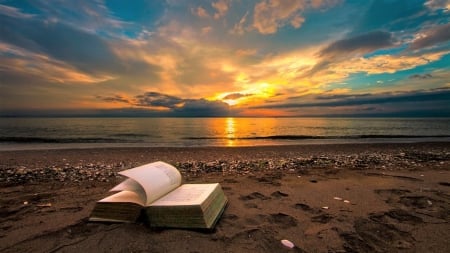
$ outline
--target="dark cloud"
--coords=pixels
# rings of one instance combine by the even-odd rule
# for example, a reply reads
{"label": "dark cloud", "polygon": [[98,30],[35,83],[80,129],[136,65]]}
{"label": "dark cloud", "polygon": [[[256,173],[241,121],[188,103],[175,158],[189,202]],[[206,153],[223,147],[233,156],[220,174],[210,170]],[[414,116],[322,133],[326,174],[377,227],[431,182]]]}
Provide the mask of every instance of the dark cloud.
{"label": "dark cloud", "polygon": [[424,74],[415,74],[408,77],[411,79],[427,79],[432,78],[432,75],[428,73]]}
{"label": "dark cloud", "polygon": [[233,100],[238,99],[243,97],[247,97],[252,95],[253,94],[249,94],[235,93],[231,93],[233,94],[229,94],[222,99],[226,99],[225,100],[229,99]]}
{"label": "dark cloud", "polygon": [[120,70],[119,61],[109,47],[107,43],[98,36],[92,33],[77,29],[64,23],[52,22],[35,18],[20,18],[4,15],[0,13],[0,42],[13,45],[31,52],[39,54],[47,55],[52,58],[65,62],[87,73],[102,72],[115,72]]}
{"label": "dark cloud", "polygon": [[412,42],[409,47],[410,49],[415,50],[434,46],[445,42],[450,41],[450,23],[448,24],[442,25],[431,29],[425,32],[425,36],[417,39]]}
{"label": "dark cloud", "polygon": [[[331,101],[326,101],[298,103],[290,103],[271,105],[267,105],[251,107],[255,109],[275,109],[294,108],[317,107],[328,107],[351,106],[386,104],[393,104],[417,102],[417,107],[420,107],[420,102],[431,101],[447,101],[450,108],[450,88],[442,88],[438,89],[434,89],[425,91],[421,90],[412,92],[398,93],[386,93],[368,96],[367,94],[349,96],[337,97],[335,95],[331,95],[328,99],[334,99]],[[327,99],[325,96],[321,96],[321,100]]]}
{"label": "dark cloud", "polygon": [[343,94],[325,95],[320,95],[315,97],[316,99],[321,100],[327,100],[344,99],[353,99],[357,98],[368,97],[372,95],[370,94],[367,93],[363,94]]}
{"label": "dark cloud", "polygon": [[164,94],[156,92],[148,92],[144,94],[136,96],[136,98],[135,105],[149,107],[149,106],[160,107],[164,107],[172,109],[176,108],[178,106],[186,100],[177,97]]}
{"label": "dark cloud", "polygon": [[186,100],[183,106],[174,109],[174,115],[177,116],[201,117],[229,116],[230,112],[228,104],[221,101],[210,101],[203,99],[199,99],[195,100],[189,99],[191,100]]}
{"label": "dark cloud", "polygon": [[302,77],[308,77],[312,76],[318,72],[322,70],[326,70],[330,64],[345,60],[349,58],[361,55],[372,52],[376,50],[390,47],[394,46],[392,35],[388,32],[384,31],[375,31],[366,33],[336,41],[332,43],[318,54],[322,59],[310,70],[305,73]]}
{"label": "dark cloud", "polygon": [[96,96],[96,98],[102,100],[106,102],[119,103],[123,103],[130,104],[130,101],[122,96],[118,95],[113,95],[115,96],[108,97],[100,96]]}
{"label": "dark cloud", "polygon": [[127,103],[131,106],[136,106],[149,108],[156,107],[163,107],[169,110],[162,112],[158,113],[153,111],[153,116],[169,116],[192,117],[204,117],[227,116],[229,115],[230,111],[229,105],[221,101],[210,101],[202,98],[200,99],[185,99],[169,95],[156,92],[147,92],[141,95],[137,95],[132,101],[126,99],[119,95],[109,97],[97,96],[97,98],[107,102],[120,102]]}
{"label": "dark cloud", "polygon": [[320,52],[319,55],[322,57],[331,57],[339,55],[343,55],[351,53],[366,53],[371,52],[378,49],[385,48],[393,46],[393,40],[391,35],[389,32],[381,31],[374,31],[368,33],[344,39],[336,41]]}

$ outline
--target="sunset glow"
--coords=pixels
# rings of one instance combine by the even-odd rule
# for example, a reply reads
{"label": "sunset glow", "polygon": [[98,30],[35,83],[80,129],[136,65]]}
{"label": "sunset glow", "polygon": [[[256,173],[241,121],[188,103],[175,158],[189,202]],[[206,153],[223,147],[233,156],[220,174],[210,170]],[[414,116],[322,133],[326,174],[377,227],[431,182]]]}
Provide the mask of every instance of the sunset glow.
{"label": "sunset glow", "polygon": [[0,116],[41,115],[90,115],[199,116],[450,116],[450,20],[449,1],[421,0],[404,1],[292,0],[269,0],[247,1],[228,0],[202,1],[155,1],[141,0],[128,2],[116,1],[8,1],[0,1]]}

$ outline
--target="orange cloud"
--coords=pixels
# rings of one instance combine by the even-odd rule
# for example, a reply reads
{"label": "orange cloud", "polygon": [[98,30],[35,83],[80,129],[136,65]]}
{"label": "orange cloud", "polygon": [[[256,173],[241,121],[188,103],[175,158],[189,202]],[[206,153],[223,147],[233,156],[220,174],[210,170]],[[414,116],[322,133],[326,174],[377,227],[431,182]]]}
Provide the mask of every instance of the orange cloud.
{"label": "orange cloud", "polygon": [[201,18],[209,18],[210,16],[205,9],[200,6],[195,9],[193,8],[192,7],[191,11],[193,14]]}
{"label": "orange cloud", "polygon": [[313,8],[329,7],[337,4],[340,0],[315,0],[311,1],[299,0],[264,0],[255,5],[254,10],[254,15],[253,26],[260,34],[271,34],[276,33],[279,27],[282,27],[289,23],[295,28],[300,28],[305,20],[301,15],[301,12],[310,7]]}
{"label": "orange cloud", "polygon": [[212,3],[212,7],[217,11],[214,15],[214,18],[217,19],[221,18],[221,17],[225,16],[229,8],[229,2],[226,0],[220,0],[216,2],[214,2]]}
{"label": "orange cloud", "polygon": [[402,56],[388,55],[382,55],[369,58],[357,58],[346,61],[332,67],[333,71],[347,74],[352,73],[365,72],[369,74],[394,73],[398,71],[410,69],[436,61],[442,58],[446,54],[450,53],[450,50],[445,52],[439,52],[431,53],[420,55],[406,55]]}
{"label": "orange cloud", "polygon": [[113,75],[103,74],[90,74],[79,70],[65,62],[50,58],[48,55],[33,53],[20,48],[17,48],[8,44],[0,43],[0,52],[8,52],[17,56],[13,58],[7,57],[0,57],[0,68],[4,69],[11,72],[26,75],[33,75],[40,78],[48,80],[49,82],[66,83],[71,83],[92,84],[114,79]]}

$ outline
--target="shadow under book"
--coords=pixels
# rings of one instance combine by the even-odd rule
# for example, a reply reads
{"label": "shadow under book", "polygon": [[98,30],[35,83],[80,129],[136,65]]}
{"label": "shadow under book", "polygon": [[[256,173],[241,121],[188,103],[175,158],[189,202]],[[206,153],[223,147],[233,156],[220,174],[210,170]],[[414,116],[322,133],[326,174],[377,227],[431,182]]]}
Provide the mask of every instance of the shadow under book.
{"label": "shadow under book", "polygon": [[116,193],[98,201],[95,205],[91,213],[89,220],[103,222],[136,222],[143,214],[145,220],[153,227],[191,228],[212,229],[220,218],[226,206],[228,201],[219,183],[207,184],[181,184],[182,179],[179,171],[171,165],[160,161],[119,172],[119,174],[127,177],[127,179],[110,190]]}

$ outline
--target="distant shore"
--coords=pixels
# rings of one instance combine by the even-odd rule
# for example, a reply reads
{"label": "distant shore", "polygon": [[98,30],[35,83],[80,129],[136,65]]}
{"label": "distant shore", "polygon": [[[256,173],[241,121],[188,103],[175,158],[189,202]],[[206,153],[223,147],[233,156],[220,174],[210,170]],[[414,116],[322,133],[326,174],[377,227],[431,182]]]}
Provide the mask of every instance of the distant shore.
{"label": "distant shore", "polygon": [[[246,147],[128,148],[54,149],[43,150],[0,151],[0,252],[63,252],[98,251],[206,252],[341,252],[449,252],[450,206],[450,142],[426,142],[422,143],[391,143],[300,145]],[[156,231],[139,224],[107,224],[86,222],[94,203],[108,194],[108,190],[123,179],[116,172],[158,160],[171,163],[181,171],[185,182],[220,182],[230,202],[214,232],[208,233],[173,229]],[[297,246],[289,250],[279,242],[287,238]]]}

